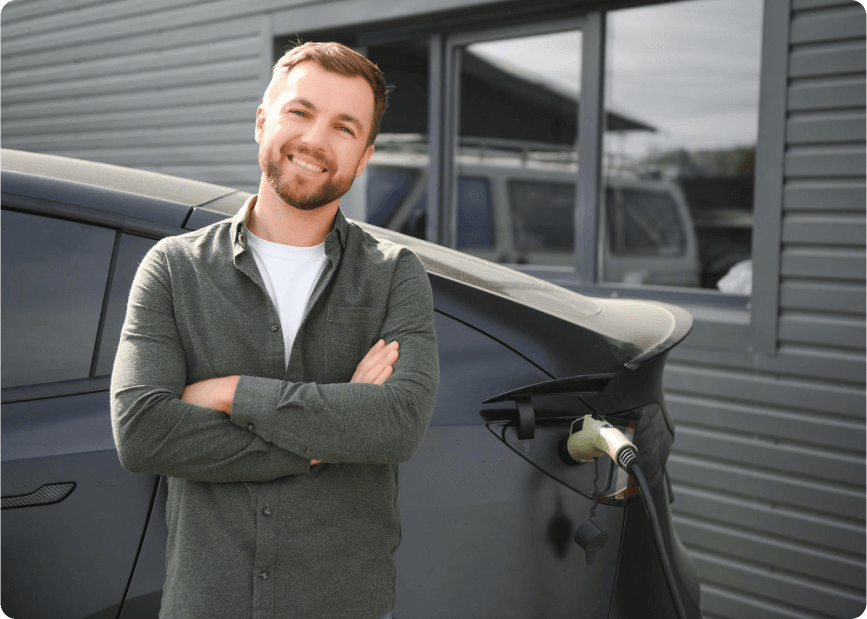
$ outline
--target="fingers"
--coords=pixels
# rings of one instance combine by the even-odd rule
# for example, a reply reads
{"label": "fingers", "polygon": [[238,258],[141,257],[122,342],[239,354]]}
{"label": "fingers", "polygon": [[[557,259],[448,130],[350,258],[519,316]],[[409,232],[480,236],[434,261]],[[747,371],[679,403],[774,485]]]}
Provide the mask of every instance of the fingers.
{"label": "fingers", "polygon": [[[380,340],[372,347],[359,364],[350,382],[361,383],[381,384],[392,374],[392,366],[399,356],[398,352],[399,346],[398,342],[394,341],[386,345],[384,340]],[[386,376],[382,375],[387,370]]]}
{"label": "fingers", "polygon": [[381,385],[390,377],[393,372],[393,368],[390,364],[381,372],[373,382],[373,384]]}

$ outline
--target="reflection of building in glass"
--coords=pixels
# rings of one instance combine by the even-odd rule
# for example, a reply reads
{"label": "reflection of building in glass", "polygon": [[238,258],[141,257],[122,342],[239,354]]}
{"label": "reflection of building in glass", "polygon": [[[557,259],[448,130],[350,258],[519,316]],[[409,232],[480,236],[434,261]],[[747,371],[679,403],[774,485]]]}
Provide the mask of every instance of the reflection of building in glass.
{"label": "reflection of building in glass", "polygon": [[[579,108],[578,96],[546,76],[543,66],[534,74],[518,66],[487,58],[468,49],[462,56],[461,106],[460,111],[462,137],[484,138],[570,146],[574,148]],[[381,133],[427,134],[427,108],[418,103],[426,101],[429,68],[426,48],[409,43],[373,46],[367,50],[370,57],[396,87],[391,96],[388,113],[383,119]],[[651,126],[623,113],[608,111],[606,121],[607,130],[621,132],[655,130]]]}

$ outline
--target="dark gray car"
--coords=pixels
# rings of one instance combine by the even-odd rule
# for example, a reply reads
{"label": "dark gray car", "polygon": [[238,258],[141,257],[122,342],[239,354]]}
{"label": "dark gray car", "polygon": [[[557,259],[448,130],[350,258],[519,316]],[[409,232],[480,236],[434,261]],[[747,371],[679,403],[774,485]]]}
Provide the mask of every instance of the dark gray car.
{"label": "dark gray car", "polygon": [[[673,530],[665,465],[675,432],[663,400],[661,377],[667,351],[687,335],[692,319],[680,308],[652,302],[587,298],[497,265],[403,235],[364,224],[373,233],[410,246],[425,263],[433,287],[442,379],[433,420],[420,451],[399,469],[403,538],[397,558],[397,618],[638,618],[675,616],[643,502],[630,478],[606,458],[575,466],[559,449],[576,419],[588,413],[603,417],[632,438],[649,482],[680,597],[690,617],[700,617],[697,574]],[[143,619],[156,617],[165,570],[165,482],[157,476],[132,474],[120,467],[111,431],[108,387],[129,290],[138,262],[159,238],[205,226],[236,213],[248,195],[228,188],[151,173],[55,157],[2,150],[2,609],[15,619]],[[591,517],[601,533],[584,548],[574,542],[575,531]]]}

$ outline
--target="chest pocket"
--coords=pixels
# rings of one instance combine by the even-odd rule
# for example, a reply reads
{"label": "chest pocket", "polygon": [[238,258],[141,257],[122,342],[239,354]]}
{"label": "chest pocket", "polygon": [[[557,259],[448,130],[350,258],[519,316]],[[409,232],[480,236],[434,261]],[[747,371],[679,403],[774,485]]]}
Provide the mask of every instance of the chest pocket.
{"label": "chest pocket", "polygon": [[358,364],[377,339],[380,325],[378,313],[369,307],[333,306],[327,309],[326,330],[326,360],[327,382],[349,382]]}

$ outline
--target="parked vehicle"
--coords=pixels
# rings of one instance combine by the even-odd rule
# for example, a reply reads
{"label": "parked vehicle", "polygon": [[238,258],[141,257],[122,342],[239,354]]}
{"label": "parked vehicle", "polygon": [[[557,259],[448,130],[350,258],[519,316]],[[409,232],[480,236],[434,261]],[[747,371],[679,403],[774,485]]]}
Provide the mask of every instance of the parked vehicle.
{"label": "parked vehicle", "polygon": [[[442,381],[432,424],[419,452],[400,468],[403,543],[395,556],[398,568],[396,616],[406,618],[637,618],[674,616],[644,506],[626,474],[606,459],[570,466],[557,450],[576,419],[593,412],[632,436],[651,486],[680,593],[690,617],[700,617],[698,579],[672,525],[665,465],[675,432],[662,395],[661,376],[667,352],[688,334],[692,319],[683,309],[655,302],[588,298],[481,259],[366,224],[367,231],[409,245],[425,263],[433,287]],[[4,150],[2,159],[2,609],[14,619],[156,618],[165,571],[165,481],[156,476],[129,473],[119,465],[109,421],[109,380],[132,278],[143,255],[159,238],[201,228],[237,212],[248,194],[209,184],[77,160]],[[591,516],[608,541],[590,555],[572,540],[574,532]]]}
{"label": "parked vehicle", "polygon": [[[576,164],[560,153],[547,153],[548,159],[529,159],[516,149],[519,145],[507,144],[513,149],[485,147],[462,148],[456,189],[457,217],[456,247],[462,251],[497,263],[567,266],[574,264],[576,185]],[[604,242],[599,253],[601,281],[678,286],[700,286],[699,251],[689,207],[676,183],[621,174],[606,176],[601,226]],[[373,155],[368,171],[367,196],[368,222],[420,238],[425,238],[428,156],[423,150],[396,150],[387,143]]]}

